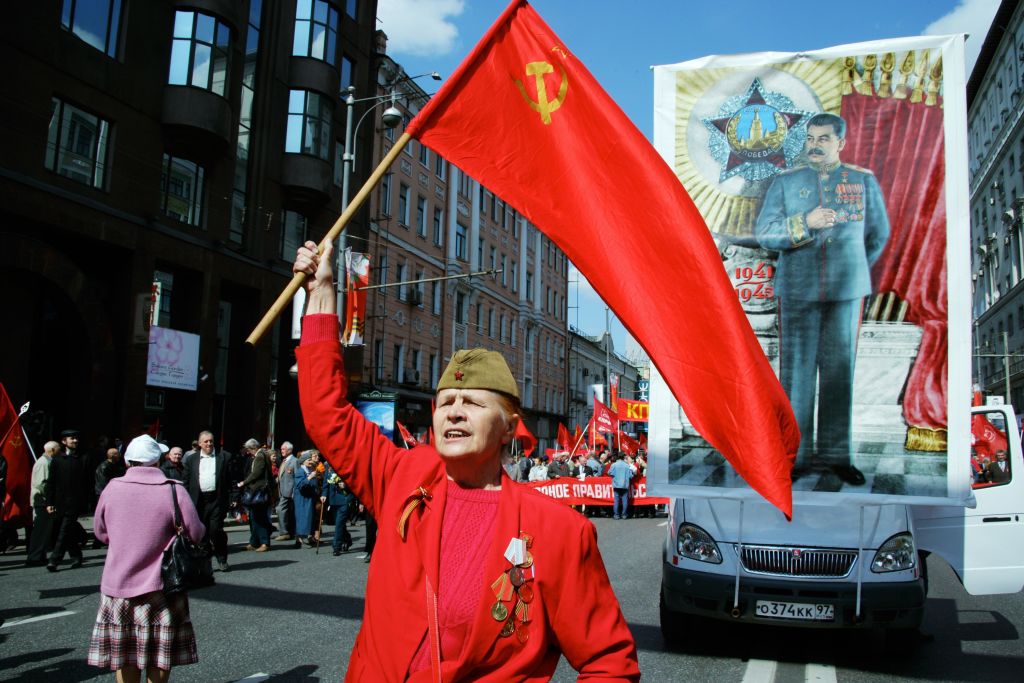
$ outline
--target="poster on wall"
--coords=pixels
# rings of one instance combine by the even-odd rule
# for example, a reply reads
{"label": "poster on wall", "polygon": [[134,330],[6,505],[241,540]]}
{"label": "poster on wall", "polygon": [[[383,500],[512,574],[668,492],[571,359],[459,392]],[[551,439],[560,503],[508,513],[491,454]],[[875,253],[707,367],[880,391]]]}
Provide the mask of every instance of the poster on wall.
{"label": "poster on wall", "polygon": [[166,328],[151,326],[149,332],[149,342],[147,364],[146,385],[195,391],[197,386],[199,363],[199,335]]}
{"label": "poster on wall", "polygon": [[396,411],[395,406],[396,394],[379,392],[374,391],[367,394],[361,394],[354,403],[357,410],[368,420],[378,426],[383,434],[389,439],[394,440]]}
{"label": "poster on wall", "polygon": [[[840,46],[809,52],[716,56],[655,68],[655,145],[694,200],[716,242],[739,301],[789,399],[802,435],[792,474],[795,502],[830,504],[849,498],[873,503],[963,501],[969,497],[970,287],[966,122],[963,36],[929,36]],[[695,430],[655,369],[650,384],[650,490],[659,495],[757,497],[723,457]]]}

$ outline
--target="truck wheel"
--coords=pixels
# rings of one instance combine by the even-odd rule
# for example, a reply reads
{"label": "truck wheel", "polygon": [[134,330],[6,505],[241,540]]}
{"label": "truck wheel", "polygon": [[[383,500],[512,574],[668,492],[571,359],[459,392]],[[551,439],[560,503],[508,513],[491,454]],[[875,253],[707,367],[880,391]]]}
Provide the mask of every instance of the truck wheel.
{"label": "truck wheel", "polygon": [[659,597],[659,611],[661,632],[665,646],[671,648],[675,646],[679,646],[688,634],[689,628],[692,623],[692,618],[688,615],[670,610],[665,603],[664,595],[662,592]]}

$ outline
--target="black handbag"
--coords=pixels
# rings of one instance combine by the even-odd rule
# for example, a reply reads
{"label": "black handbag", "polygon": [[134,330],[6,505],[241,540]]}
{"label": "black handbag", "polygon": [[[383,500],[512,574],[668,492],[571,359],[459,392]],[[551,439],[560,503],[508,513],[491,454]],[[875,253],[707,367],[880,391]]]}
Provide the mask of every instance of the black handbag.
{"label": "black handbag", "polygon": [[242,495],[241,500],[242,505],[246,507],[252,507],[266,504],[269,499],[269,488],[262,488],[255,491],[245,490]]}
{"label": "black handbag", "polygon": [[176,534],[172,542],[164,552],[161,567],[164,594],[171,594],[215,584],[212,566],[212,553],[208,544],[193,543],[183,528],[182,516],[175,491],[177,485],[171,483],[171,491],[174,508],[174,519]]}

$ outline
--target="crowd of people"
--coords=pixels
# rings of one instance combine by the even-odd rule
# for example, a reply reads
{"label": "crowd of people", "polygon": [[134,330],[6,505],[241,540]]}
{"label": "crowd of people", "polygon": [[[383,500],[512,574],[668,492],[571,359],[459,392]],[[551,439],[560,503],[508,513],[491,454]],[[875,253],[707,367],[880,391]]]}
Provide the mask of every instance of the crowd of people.
{"label": "crowd of people", "polygon": [[559,453],[550,458],[535,452],[531,457],[521,453],[514,454],[504,462],[505,471],[514,482],[538,482],[567,477],[581,480],[592,477],[612,477],[613,503],[610,512],[607,506],[588,506],[582,511],[589,516],[610,516],[614,519],[623,519],[639,516],[653,516],[659,509],[655,505],[634,506],[632,496],[632,479],[647,476],[647,462],[643,451],[638,451],[635,456],[609,449],[592,450],[574,455]]}
{"label": "crowd of people", "polygon": [[[210,541],[219,571],[229,571],[225,519],[249,524],[250,536],[246,551],[267,552],[274,542],[288,542],[290,547],[319,547],[322,522],[335,526],[334,555],[350,550],[353,542],[347,527],[367,520],[365,510],[314,448],[295,454],[293,445],[286,441],[276,449],[249,438],[235,454],[215,446],[213,433],[203,430],[187,451],[181,446],[167,446],[155,466],[167,480],[180,481],[205,527],[204,540]],[[31,472],[32,524],[26,527],[27,566],[45,566],[51,572],[58,571],[66,556],[70,558],[69,569],[82,566],[82,550],[90,540],[79,519],[91,513],[109,483],[126,475],[125,444],[117,439],[117,446],[105,449],[105,458],[96,465],[80,447],[80,433],[74,429],[62,431],[59,441],[47,441]],[[362,558],[368,563],[373,542],[370,538]],[[92,548],[106,547],[102,539],[93,536]],[[272,513],[276,510],[277,537]],[[367,529],[375,529],[375,524],[367,523]]]}

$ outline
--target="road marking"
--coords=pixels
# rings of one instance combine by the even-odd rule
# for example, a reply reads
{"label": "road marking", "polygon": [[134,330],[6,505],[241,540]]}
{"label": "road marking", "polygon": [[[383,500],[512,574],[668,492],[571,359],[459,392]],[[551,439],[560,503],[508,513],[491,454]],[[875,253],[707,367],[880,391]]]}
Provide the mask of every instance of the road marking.
{"label": "road marking", "polygon": [[776,672],[777,662],[768,660],[749,659],[742,681],[742,683],[773,683]]}
{"label": "road marking", "polygon": [[40,621],[69,616],[77,613],[74,611],[63,611],[53,613],[4,623],[0,628],[7,628]]}
{"label": "road marking", "polygon": [[267,680],[271,677],[269,674],[260,672],[260,673],[253,674],[242,679],[239,679],[233,683],[259,683]]}
{"label": "road marking", "polygon": [[656,525],[659,527],[663,527],[667,526],[668,523],[667,522],[663,522]]}
{"label": "road marking", "polygon": [[807,663],[805,671],[805,683],[836,683],[837,679],[835,667],[830,665],[825,665],[813,663]]}

